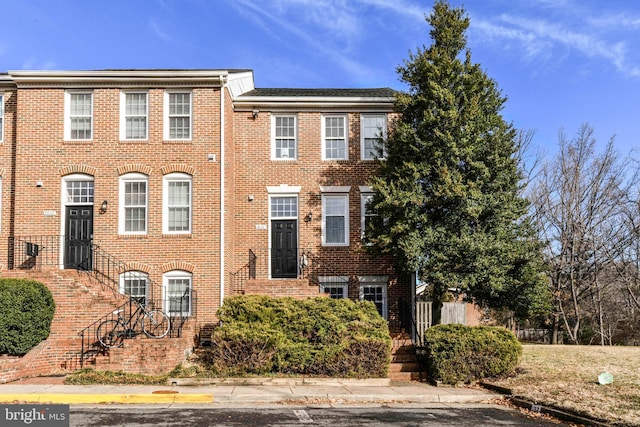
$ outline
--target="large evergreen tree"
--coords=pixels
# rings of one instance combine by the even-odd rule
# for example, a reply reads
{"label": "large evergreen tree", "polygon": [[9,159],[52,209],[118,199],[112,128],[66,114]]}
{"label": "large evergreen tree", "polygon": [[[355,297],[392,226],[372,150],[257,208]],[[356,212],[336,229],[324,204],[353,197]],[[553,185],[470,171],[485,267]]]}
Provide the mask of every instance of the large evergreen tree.
{"label": "large evergreen tree", "polygon": [[452,8],[444,1],[438,1],[427,21],[430,25],[431,46],[412,53],[398,70],[401,80],[408,85],[409,91],[397,94],[396,109],[399,115],[383,145],[385,160],[381,161],[379,173],[370,183],[375,192],[371,206],[385,221],[372,221],[367,234],[373,251],[394,254],[400,270],[408,273],[417,271],[421,279],[428,284],[437,308],[449,288],[456,288],[482,306],[513,311],[517,317],[525,317],[544,308],[547,300],[541,271],[542,261],[538,243],[527,215],[528,203],[521,195],[517,132],[500,114],[506,100],[495,84],[477,64],[472,63],[465,36],[470,21],[462,8]]}

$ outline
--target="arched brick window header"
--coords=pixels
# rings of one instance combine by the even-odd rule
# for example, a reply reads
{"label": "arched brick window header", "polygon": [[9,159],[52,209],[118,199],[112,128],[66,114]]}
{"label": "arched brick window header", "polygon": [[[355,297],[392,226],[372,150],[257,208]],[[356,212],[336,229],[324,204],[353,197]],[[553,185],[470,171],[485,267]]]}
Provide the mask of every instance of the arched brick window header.
{"label": "arched brick window header", "polygon": [[128,164],[123,166],[117,167],[117,175],[123,175],[129,173],[141,173],[147,175],[151,175],[152,168],[146,165],[140,164]]}
{"label": "arched brick window header", "polygon": [[171,262],[163,264],[160,269],[164,273],[174,270],[180,270],[189,272],[193,273],[195,270],[195,265],[184,261],[171,261]]}
{"label": "arched brick window header", "polygon": [[83,174],[93,176],[95,176],[97,172],[97,168],[84,164],[75,164],[73,165],[69,165],[64,167],[60,169],[60,175],[63,176],[74,174]]}
{"label": "arched brick window header", "polygon": [[183,164],[170,164],[160,168],[161,175],[165,175],[178,172],[185,173],[192,176],[195,174],[195,168],[189,165]]}

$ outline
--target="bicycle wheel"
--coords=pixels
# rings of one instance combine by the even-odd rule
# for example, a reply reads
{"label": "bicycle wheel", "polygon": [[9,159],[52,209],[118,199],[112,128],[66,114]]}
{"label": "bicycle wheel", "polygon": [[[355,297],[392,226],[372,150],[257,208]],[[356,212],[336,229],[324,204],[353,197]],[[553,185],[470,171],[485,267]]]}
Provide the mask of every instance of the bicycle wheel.
{"label": "bicycle wheel", "polygon": [[161,338],[167,335],[170,329],[170,319],[162,310],[151,310],[146,312],[142,320],[142,331],[148,336],[152,338]]}
{"label": "bicycle wheel", "polygon": [[106,320],[99,324],[96,332],[97,338],[101,345],[106,348],[118,347],[122,346],[126,333],[126,327],[122,322],[115,320]]}

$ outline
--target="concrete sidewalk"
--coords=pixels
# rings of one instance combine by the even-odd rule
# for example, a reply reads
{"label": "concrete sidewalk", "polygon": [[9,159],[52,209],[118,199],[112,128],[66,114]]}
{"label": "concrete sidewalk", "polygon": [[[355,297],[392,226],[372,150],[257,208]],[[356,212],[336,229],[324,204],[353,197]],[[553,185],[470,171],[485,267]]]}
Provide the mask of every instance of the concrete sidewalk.
{"label": "concrete sidewalk", "polygon": [[109,385],[69,385],[28,381],[0,384],[0,403],[102,404],[112,403],[123,404],[211,404],[217,405],[304,404],[333,404],[438,403],[479,403],[501,398],[501,395],[482,389],[443,387],[436,387],[416,382],[394,383],[384,379],[377,380],[299,379],[227,379],[223,380],[196,381],[176,380],[170,381],[171,385],[163,386]]}

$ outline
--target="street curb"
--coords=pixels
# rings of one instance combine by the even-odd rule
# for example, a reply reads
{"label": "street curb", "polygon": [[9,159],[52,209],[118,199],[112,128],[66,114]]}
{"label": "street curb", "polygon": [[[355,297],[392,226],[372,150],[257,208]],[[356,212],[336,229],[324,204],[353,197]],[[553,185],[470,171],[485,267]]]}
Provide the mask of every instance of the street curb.
{"label": "street curb", "polygon": [[391,385],[391,380],[387,378],[357,379],[345,378],[306,378],[302,377],[298,378],[277,378],[255,377],[249,377],[247,378],[169,378],[166,383],[171,386],[204,386],[213,385],[236,386],[309,386],[315,385],[330,386],[359,386],[382,387],[387,387]]}
{"label": "street curb", "polygon": [[511,389],[485,382],[478,383],[486,389],[497,392],[504,395],[510,402],[519,407],[530,411],[549,415],[557,419],[570,422],[592,426],[601,427],[607,427],[611,425],[607,422],[576,413],[566,409],[545,405],[537,404],[521,396],[514,396]]}
{"label": "street curb", "polygon": [[132,404],[160,404],[183,403],[213,403],[213,394],[189,394],[169,393],[125,394],[96,394],[84,393],[80,394],[72,393],[11,393],[9,394],[0,394],[0,402],[9,403],[40,403],[63,404],[105,404],[109,403]]}

